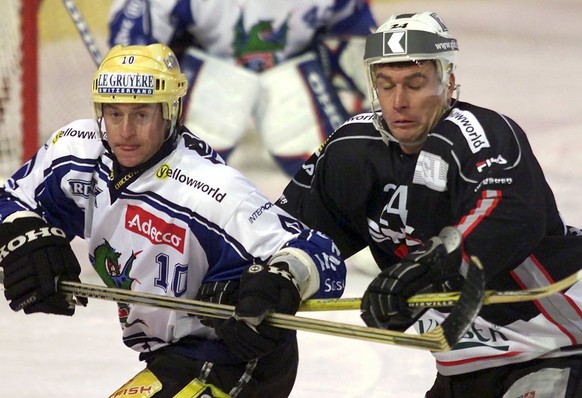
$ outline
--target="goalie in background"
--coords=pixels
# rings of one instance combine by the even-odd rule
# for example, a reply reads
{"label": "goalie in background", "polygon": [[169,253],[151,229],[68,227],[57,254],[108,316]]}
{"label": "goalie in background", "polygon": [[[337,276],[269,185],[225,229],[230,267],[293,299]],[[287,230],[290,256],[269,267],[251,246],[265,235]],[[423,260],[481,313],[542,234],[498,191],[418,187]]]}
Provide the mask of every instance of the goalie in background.
{"label": "goalie in background", "polygon": [[[365,76],[361,63],[365,37],[377,27],[366,0],[313,0],[309,1],[253,0],[242,1],[236,0],[207,1],[203,0],[115,0],[111,8],[109,44],[148,44],[152,42],[166,43],[174,50],[188,79],[190,88],[185,103],[184,123],[192,132],[208,142],[226,161],[251,125],[255,128],[265,148],[284,172],[292,177],[316,148],[349,117],[350,99],[355,98],[359,101],[365,98]],[[339,95],[338,89],[349,95]]]}
{"label": "goalie in background", "polygon": [[5,295],[13,311],[73,315],[75,308],[66,295],[57,291],[55,280],[79,280],[80,268],[68,242],[75,236],[87,239],[91,264],[107,286],[159,295],[235,305],[235,315],[227,320],[202,319],[173,310],[120,303],[118,313],[124,344],[140,353],[147,367],[111,396],[116,397],[132,396],[138,390],[142,397],[288,397],[296,378],[298,360],[296,333],[261,323],[270,312],[295,314],[301,300],[310,297],[340,297],[345,285],[345,266],[332,240],[317,231],[311,230],[273,204],[236,170],[227,166],[213,150],[181,124],[183,98],[188,84],[173,52],[166,45],[116,46],[109,51],[92,81],[95,119],[76,120],[56,131],[32,159],[19,169],[0,189],[0,266],[4,271]]}
{"label": "goalie in background", "polygon": [[[549,185],[521,127],[508,116],[459,100],[455,69],[458,46],[440,17],[432,12],[392,15],[366,42],[364,61],[373,112],[353,116],[310,158],[286,188],[277,203],[308,225],[332,236],[345,258],[368,246],[381,272],[370,284],[362,300],[362,318],[369,326],[403,330],[414,324],[418,332],[426,333],[446,318],[447,312],[433,309],[421,314],[410,311],[405,299],[425,290],[444,291],[458,288],[471,256],[479,258],[485,269],[488,289],[503,291],[544,286],[576,272],[582,265],[582,237],[562,220]],[[582,284],[578,282],[564,293],[533,302],[485,306],[463,339],[450,351],[434,353],[438,374],[427,398],[582,397]]]}

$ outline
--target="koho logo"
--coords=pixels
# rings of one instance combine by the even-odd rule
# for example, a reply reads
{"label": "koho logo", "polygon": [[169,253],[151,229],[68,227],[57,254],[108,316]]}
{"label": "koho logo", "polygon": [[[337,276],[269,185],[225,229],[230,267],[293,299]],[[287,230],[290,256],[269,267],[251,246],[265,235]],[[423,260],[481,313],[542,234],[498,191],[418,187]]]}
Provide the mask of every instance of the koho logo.
{"label": "koho logo", "polygon": [[129,205],[125,217],[126,229],[139,235],[146,237],[154,244],[159,244],[168,245],[183,253],[184,251],[185,229],[167,222],[144,210],[137,206]]}

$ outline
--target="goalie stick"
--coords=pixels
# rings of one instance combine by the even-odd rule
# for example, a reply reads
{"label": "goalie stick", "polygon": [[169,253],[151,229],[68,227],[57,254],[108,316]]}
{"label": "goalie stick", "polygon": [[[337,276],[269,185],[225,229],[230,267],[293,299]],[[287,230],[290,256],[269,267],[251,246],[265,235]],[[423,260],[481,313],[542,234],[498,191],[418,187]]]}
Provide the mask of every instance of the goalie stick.
{"label": "goalie stick", "polygon": [[[485,290],[484,297],[483,305],[523,302],[537,300],[562,291],[573,285],[573,284],[582,279],[582,269],[567,277],[554,283],[545,286],[523,290],[503,291]],[[340,298],[338,299],[312,299],[302,302],[300,311],[325,311],[348,310],[355,310],[360,309],[361,298]],[[449,307],[454,305],[460,299],[461,292],[446,292],[444,293],[425,293],[414,295],[408,299],[409,306],[414,308],[437,307]]]}
{"label": "goalie stick", "polygon": [[[269,324],[276,327],[317,333],[426,350],[435,351],[448,351],[455,345],[464,334],[478,314],[483,303],[485,282],[483,269],[479,261],[473,258],[458,301],[445,321],[429,332],[420,335],[336,322],[276,313],[271,314],[264,320]],[[60,281],[58,285],[59,290],[71,295],[139,305],[170,309],[195,315],[218,318],[227,318],[233,315],[235,307],[227,305],[210,303],[197,300],[175,298],[133,291],[74,282]]]}

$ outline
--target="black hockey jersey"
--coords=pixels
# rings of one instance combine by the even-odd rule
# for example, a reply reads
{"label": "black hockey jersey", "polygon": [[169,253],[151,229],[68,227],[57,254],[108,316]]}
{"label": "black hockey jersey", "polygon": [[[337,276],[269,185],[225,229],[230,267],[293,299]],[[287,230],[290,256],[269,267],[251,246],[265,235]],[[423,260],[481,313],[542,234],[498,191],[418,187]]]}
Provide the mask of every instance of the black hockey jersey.
{"label": "black hockey jersey", "polygon": [[[368,245],[379,266],[385,269],[396,262],[417,245],[435,235],[445,226],[453,225],[463,233],[463,269],[469,256],[476,255],[485,266],[488,289],[513,290],[542,286],[560,279],[582,268],[582,238],[569,230],[560,217],[552,192],[520,126],[504,115],[466,103],[459,102],[436,124],[419,155],[404,155],[396,143],[385,144],[373,125],[371,114],[361,114],[350,119],[311,157],[287,187],[279,201],[281,206],[311,226],[331,235],[344,254],[350,255]],[[439,371],[444,374],[456,374],[546,356],[564,355],[562,348],[576,346],[582,339],[582,297],[576,294],[579,283],[564,293],[530,303],[486,306],[459,344],[450,352],[435,354]],[[430,310],[414,326],[423,333],[432,329],[446,317],[446,313]]]}

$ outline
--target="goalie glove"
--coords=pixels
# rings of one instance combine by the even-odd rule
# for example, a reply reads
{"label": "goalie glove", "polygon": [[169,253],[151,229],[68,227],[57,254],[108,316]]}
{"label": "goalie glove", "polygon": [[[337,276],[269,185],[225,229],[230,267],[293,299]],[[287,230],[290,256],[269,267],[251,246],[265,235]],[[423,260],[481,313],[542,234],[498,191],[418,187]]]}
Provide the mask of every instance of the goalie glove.
{"label": "goalie glove", "polygon": [[293,331],[286,330],[263,324],[263,320],[273,312],[289,314],[293,315],[297,312],[300,302],[299,288],[293,276],[289,271],[289,265],[283,261],[268,265],[255,264],[250,266],[241,277],[239,292],[234,316],[223,322],[216,330],[217,334],[238,357],[244,360],[249,360],[267,355],[287,342]]}
{"label": "goalie glove", "polygon": [[420,248],[406,256],[401,262],[381,272],[369,285],[363,297],[361,305],[361,317],[367,326],[403,331],[409,328],[422,314],[421,310],[412,310],[408,305],[407,300],[410,296],[423,292],[449,291],[458,289],[463,279],[459,272],[461,256],[460,246],[462,238],[461,234],[454,227],[445,227],[437,237],[433,237]]}
{"label": "goalie glove", "polygon": [[[22,310],[27,314],[39,312],[72,316],[76,308],[67,295],[57,291],[57,283],[59,279],[79,282],[80,266],[76,257],[63,231],[59,228],[49,226],[42,218],[25,216],[8,221],[10,218],[0,225],[0,265],[4,270],[4,294],[12,310],[17,311]],[[87,298],[76,298],[77,302],[85,306],[87,302]]]}

